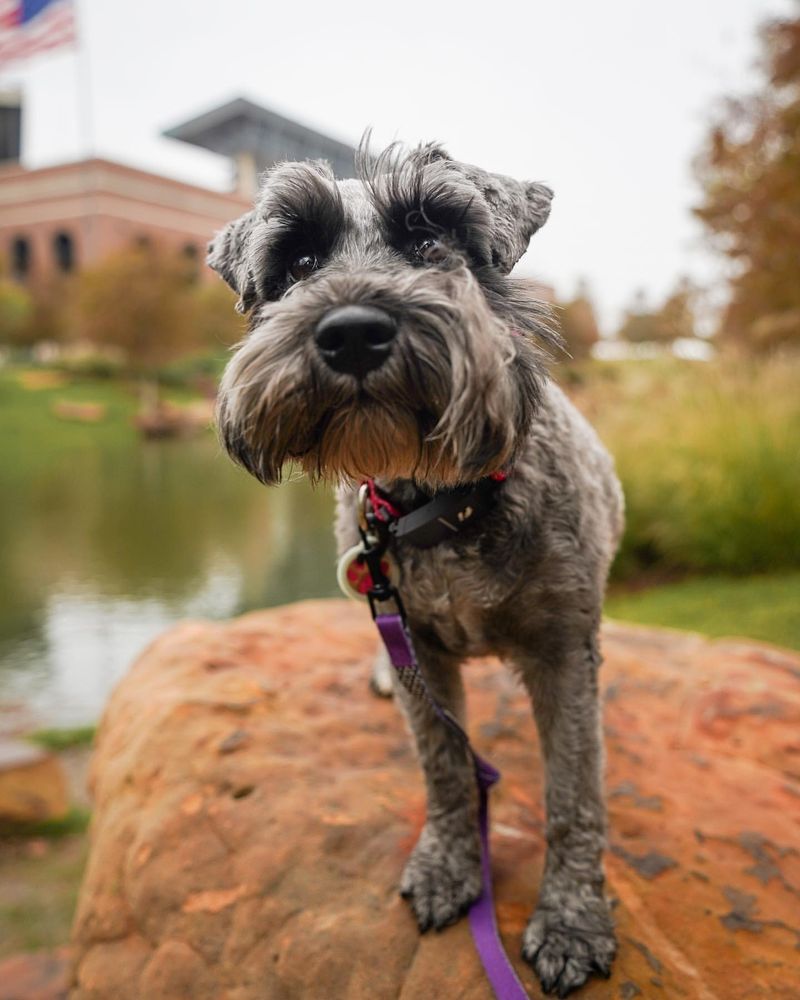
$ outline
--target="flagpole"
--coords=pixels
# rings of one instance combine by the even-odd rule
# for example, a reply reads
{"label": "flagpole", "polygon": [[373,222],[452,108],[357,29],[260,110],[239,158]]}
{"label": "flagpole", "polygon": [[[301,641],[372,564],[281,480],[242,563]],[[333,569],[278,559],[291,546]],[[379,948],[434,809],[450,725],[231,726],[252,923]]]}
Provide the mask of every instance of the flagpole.
{"label": "flagpole", "polygon": [[94,155],[94,124],[91,67],[87,32],[86,27],[87,21],[84,8],[86,0],[73,0],[74,7],[76,42],[77,107],[78,111],[80,158],[89,159]]}
{"label": "flagpole", "polygon": [[12,59],[12,69],[6,65],[0,64],[0,93],[13,102],[16,101],[20,112],[20,123],[19,146],[17,153],[17,161],[20,166],[23,161],[23,156],[25,149],[25,134],[27,126],[25,107],[25,85],[24,75]]}
{"label": "flagpole", "polygon": [[76,50],[76,96],[78,119],[79,159],[83,161],[84,215],[82,222],[83,236],[83,246],[80,251],[80,264],[93,261],[95,254],[95,237],[93,219],[95,206],[92,191],[92,172],[89,163],[95,154],[95,147],[91,62],[90,58],[85,4],[88,0],[72,0],[74,8]]}

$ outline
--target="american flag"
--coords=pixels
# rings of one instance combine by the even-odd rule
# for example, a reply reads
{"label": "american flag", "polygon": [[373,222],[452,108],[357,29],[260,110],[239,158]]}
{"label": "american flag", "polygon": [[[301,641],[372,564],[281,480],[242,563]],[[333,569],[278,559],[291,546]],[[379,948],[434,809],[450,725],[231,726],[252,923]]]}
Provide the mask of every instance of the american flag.
{"label": "american flag", "polygon": [[76,37],[74,9],[73,0],[0,0],[0,71],[10,62],[30,57],[46,50],[74,42]]}

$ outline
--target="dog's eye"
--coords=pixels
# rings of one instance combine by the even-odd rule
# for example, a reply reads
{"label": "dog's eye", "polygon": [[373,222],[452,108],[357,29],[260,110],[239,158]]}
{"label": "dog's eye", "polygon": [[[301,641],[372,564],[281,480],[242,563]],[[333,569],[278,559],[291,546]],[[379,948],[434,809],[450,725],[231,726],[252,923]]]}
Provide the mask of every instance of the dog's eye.
{"label": "dog's eye", "polygon": [[293,281],[298,282],[308,277],[319,266],[317,258],[314,254],[304,253],[294,258],[289,266],[288,271],[289,275]]}
{"label": "dog's eye", "polygon": [[448,248],[442,243],[431,237],[426,237],[416,242],[414,246],[414,251],[417,257],[426,263],[434,264],[441,263],[447,260],[450,254]]}

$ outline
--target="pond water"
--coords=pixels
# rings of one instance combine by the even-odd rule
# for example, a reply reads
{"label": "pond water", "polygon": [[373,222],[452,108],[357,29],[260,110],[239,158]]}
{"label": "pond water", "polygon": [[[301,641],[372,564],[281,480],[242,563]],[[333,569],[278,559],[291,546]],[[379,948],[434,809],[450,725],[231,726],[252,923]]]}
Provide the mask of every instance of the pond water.
{"label": "pond water", "polygon": [[228,461],[210,432],[192,440],[142,441],[119,415],[107,425],[56,426],[43,394],[23,412],[0,391],[0,706],[22,705],[37,725],[72,725],[96,720],[111,689],[138,652],[162,630],[183,617],[224,618],[251,609],[336,593],[331,494],[302,480],[291,481],[275,489],[265,489]]}

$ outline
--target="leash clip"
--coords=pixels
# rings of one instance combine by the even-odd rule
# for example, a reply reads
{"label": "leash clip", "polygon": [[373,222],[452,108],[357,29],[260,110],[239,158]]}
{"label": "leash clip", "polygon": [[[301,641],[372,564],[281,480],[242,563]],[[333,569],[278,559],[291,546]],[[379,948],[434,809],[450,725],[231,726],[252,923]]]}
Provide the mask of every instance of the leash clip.
{"label": "leash clip", "polygon": [[359,488],[357,496],[357,517],[359,530],[363,537],[367,534],[369,527],[367,517],[367,507],[369,500],[369,486],[365,480]]}
{"label": "leash clip", "polygon": [[388,602],[394,602],[398,611],[405,619],[405,612],[398,592],[387,573],[384,557],[389,544],[390,532],[390,524],[380,516],[374,507],[373,494],[368,481],[360,485],[357,498],[358,526],[362,541],[360,557],[366,564],[369,572],[370,586],[366,594],[373,619],[379,614],[378,605],[383,605]]}

